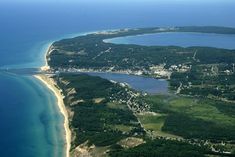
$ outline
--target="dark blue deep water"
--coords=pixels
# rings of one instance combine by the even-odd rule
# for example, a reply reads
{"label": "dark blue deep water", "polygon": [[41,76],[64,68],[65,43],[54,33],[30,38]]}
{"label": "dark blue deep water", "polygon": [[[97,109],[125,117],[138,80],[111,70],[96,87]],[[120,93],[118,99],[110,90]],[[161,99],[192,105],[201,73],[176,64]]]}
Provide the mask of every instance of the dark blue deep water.
{"label": "dark blue deep water", "polygon": [[[168,0],[148,0],[144,1],[138,0],[79,0],[76,3],[71,0],[52,0],[50,2],[43,0],[28,1],[24,0],[20,2],[16,0],[0,0],[0,68],[15,67],[15,68],[28,67],[37,67],[43,65],[43,54],[48,44],[53,41],[79,33],[100,30],[132,27],[169,26],[202,25],[229,26],[235,27],[235,2],[228,0],[208,0],[199,2],[195,0],[182,1]],[[55,96],[38,81],[31,76],[14,75],[0,72],[0,157],[42,157],[63,156],[64,149],[63,128],[62,126],[63,120],[55,103]]]}

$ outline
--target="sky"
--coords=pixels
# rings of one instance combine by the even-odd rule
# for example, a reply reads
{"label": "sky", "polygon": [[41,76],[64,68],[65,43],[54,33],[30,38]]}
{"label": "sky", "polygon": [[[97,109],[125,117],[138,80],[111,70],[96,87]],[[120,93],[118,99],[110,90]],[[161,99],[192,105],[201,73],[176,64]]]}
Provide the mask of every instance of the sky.
{"label": "sky", "polygon": [[154,2],[159,2],[170,3],[168,2],[175,3],[181,3],[179,2],[188,3],[214,3],[218,2],[225,3],[232,2],[235,0],[1,0],[0,3],[2,2],[11,3],[9,2],[19,3],[23,2],[32,3],[38,2],[43,3],[66,3],[77,2],[81,3],[82,2],[89,3],[93,2],[94,3],[99,3],[103,2],[110,3],[126,3],[135,2],[139,3]]}
{"label": "sky", "polygon": [[229,5],[234,6],[235,2],[235,0],[0,0],[0,5],[4,6],[5,5],[12,5],[16,6],[20,4],[21,5],[34,5],[38,4],[49,5],[58,5],[56,6],[65,5],[70,5],[75,3],[78,4],[93,5],[93,6],[97,4],[99,5],[104,4],[104,8],[106,4],[108,7],[109,5],[113,6],[118,5],[126,5],[130,6],[131,2],[132,4],[133,2],[134,6],[139,5],[146,5],[144,6],[153,5],[159,5],[157,4],[170,5],[172,6],[177,5],[184,5],[188,7],[188,6],[193,5],[198,5],[196,6],[212,4],[215,5]]}

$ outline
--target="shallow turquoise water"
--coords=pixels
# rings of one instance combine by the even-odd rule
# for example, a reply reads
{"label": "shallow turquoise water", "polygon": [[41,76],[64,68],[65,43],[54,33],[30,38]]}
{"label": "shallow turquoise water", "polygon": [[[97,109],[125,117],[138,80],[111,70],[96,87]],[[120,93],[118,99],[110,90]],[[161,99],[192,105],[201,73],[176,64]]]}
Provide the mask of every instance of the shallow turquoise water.
{"label": "shallow turquoise water", "polygon": [[64,147],[63,128],[63,118],[58,109],[54,95],[45,87],[38,81],[29,76],[16,76],[12,74],[8,74],[0,72],[0,83],[1,87],[0,94],[0,105],[1,133],[0,148],[1,156],[25,156],[23,157],[38,156],[52,157],[54,156],[58,157],[63,156],[64,152],[63,147]]}

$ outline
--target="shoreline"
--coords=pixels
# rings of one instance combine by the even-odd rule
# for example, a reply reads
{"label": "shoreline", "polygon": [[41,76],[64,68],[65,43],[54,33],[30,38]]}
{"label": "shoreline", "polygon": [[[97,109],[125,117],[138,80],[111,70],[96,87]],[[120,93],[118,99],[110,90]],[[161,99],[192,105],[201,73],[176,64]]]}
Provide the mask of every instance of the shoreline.
{"label": "shoreline", "polygon": [[66,157],[68,157],[70,156],[71,140],[71,132],[69,126],[69,120],[68,113],[63,101],[63,97],[64,97],[61,93],[59,89],[55,86],[56,84],[54,80],[45,75],[41,74],[37,75],[34,75],[34,77],[43,83],[48,89],[52,91],[57,99],[57,104],[59,108],[60,112],[64,117],[64,124],[63,124],[65,131],[65,137]]}
{"label": "shoreline", "polygon": [[[70,152],[72,137],[72,133],[69,127],[69,119],[68,112],[64,103],[63,99],[64,97],[61,92],[56,86],[56,82],[51,78],[45,74],[36,74],[38,75],[33,75],[34,78],[38,80],[42,83],[51,91],[52,91],[55,96],[57,100],[57,104],[59,108],[60,113],[63,115],[64,119],[64,123],[63,124],[65,133],[64,137],[65,135],[65,157],[70,157]],[[50,66],[48,64],[47,57],[51,52],[53,49],[52,50],[52,45],[54,42],[55,41],[51,42],[51,40],[47,45],[46,51],[44,51],[43,55],[44,61],[44,65],[43,65],[40,67],[39,67],[41,71],[45,71],[50,70]],[[74,37],[86,35],[94,32],[82,32],[84,33],[71,34],[67,37],[72,38]]]}
{"label": "shoreline", "polygon": [[[56,82],[51,78],[45,74],[38,74],[32,76],[41,82],[51,91],[52,91],[55,96],[57,100],[57,103],[60,113],[63,115],[64,119],[63,125],[65,133],[64,135],[65,139],[65,157],[70,157],[70,152],[72,135],[71,131],[69,127],[69,119],[68,112],[64,103],[63,99],[64,97],[61,92],[56,86]],[[51,49],[53,41],[48,46],[46,52],[45,54],[44,52],[44,63],[46,63],[42,66],[40,68],[41,71],[45,71],[50,70],[50,66],[48,65],[47,56],[51,53],[52,49]]]}

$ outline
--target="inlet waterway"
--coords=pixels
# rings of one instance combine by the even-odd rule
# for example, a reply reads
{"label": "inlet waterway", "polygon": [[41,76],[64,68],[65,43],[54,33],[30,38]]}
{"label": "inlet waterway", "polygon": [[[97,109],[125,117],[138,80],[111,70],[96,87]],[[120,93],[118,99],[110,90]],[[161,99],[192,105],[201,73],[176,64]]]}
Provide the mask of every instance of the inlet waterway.
{"label": "inlet waterway", "polygon": [[167,94],[168,92],[168,83],[166,80],[162,79],[157,79],[148,77],[133,75],[124,74],[114,73],[110,73],[94,72],[90,72],[86,74],[88,74],[93,76],[97,76],[110,80],[117,82],[123,83],[127,83],[130,87],[136,90],[144,92],[151,94]]}

